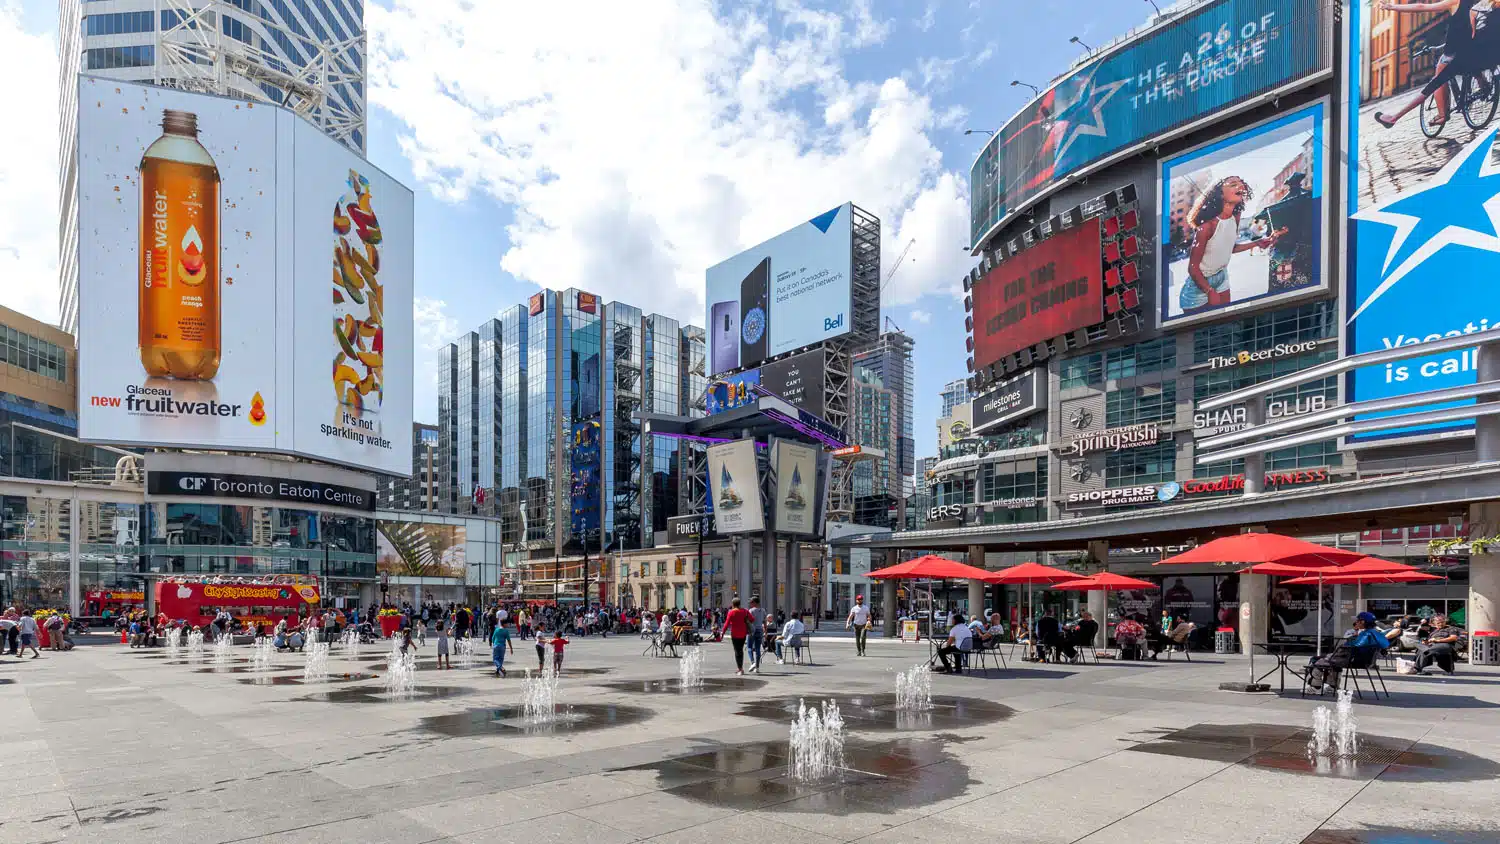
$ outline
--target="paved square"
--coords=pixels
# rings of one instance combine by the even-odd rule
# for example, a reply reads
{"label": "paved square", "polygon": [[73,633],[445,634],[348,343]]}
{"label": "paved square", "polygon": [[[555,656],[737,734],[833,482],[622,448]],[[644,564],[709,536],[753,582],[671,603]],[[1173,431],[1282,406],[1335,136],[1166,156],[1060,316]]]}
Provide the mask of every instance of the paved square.
{"label": "paved square", "polygon": [[[575,639],[558,689],[566,717],[546,728],[528,723],[521,708],[522,668],[531,664],[529,644],[518,648],[506,680],[481,667],[436,671],[430,647],[419,658],[418,691],[410,699],[390,700],[382,683],[381,647],[366,646],[357,660],[333,646],[332,684],[301,683],[302,656],[279,654],[271,672],[248,672],[248,646],[226,668],[100,642],[37,660],[0,660],[8,798],[0,806],[0,844],[65,841],[220,842],[588,842],[956,842],[1303,842],[1329,844],[1420,841],[1465,844],[1500,841],[1500,671],[1463,665],[1455,677],[1386,677],[1394,699],[1356,702],[1361,750],[1352,760],[1310,762],[1305,748],[1316,700],[1219,692],[1218,683],[1246,677],[1242,658],[1203,656],[1192,662],[1033,666],[934,679],[934,708],[928,713],[901,713],[894,704],[895,673],[926,658],[926,646],[871,640],[869,658],[854,658],[852,641],[819,640],[816,666],[765,664],[761,677],[735,678],[728,644],[706,646],[707,686],[691,694],[676,688],[677,660],[644,657],[634,637]],[[837,780],[808,784],[787,775],[789,727],[798,699],[838,698],[846,725],[845,769]]]}

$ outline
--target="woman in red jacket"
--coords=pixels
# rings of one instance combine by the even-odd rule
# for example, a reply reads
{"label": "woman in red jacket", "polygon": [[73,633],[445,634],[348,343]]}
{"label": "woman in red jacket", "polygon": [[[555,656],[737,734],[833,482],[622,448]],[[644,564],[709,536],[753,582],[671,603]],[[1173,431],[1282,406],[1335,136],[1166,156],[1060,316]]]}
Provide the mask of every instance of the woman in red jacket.
{"label": "woman in red jacket", "polygon": [[742,608],[740,598],[734,597],[731,603],[731,608],[726,616],[720,634],[727,632],[731,640],[734,652],[737,669],[737,675],[743,675],[745,643],[748,637],[751,617],[748,611]]}

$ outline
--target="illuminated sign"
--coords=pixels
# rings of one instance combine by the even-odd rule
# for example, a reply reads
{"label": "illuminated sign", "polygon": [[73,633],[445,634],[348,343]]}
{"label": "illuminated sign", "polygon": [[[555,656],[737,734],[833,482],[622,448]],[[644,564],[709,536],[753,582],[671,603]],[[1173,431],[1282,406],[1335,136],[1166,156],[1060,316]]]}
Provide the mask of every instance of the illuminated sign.
{"label": "illuminated sign", "polygon": [[1100,254],[1101,233],[1099,220],[1094,218],[1038,243],[995,266],[972,286],[975,368],[986,367],[1025,348],[1103,321],[1102,260]]}
{"label": "illuminated sign", "polygon": [[1118,451],[1127,448],[1145,447],[1157,444],[1162,436],[1159,423],[1151,422],[1132,426],[1110,429],[1101,432],[1076,436],[1069,440],[1063,447],[1064,451],[1073,456],[1081,456],[1091,452],[1107,450]]}
{"label": "illuminated sign", "polygon": [[1302,343],[1278,344],[1272,348],[1252,351],[1248,350],[1241,351],[1231,356],[1214,356],[1209,359],[1208,363],[1211,370],[1237,366],[1305,353],[1315,350],[1318,345],[1317,341],[1308,341]]}

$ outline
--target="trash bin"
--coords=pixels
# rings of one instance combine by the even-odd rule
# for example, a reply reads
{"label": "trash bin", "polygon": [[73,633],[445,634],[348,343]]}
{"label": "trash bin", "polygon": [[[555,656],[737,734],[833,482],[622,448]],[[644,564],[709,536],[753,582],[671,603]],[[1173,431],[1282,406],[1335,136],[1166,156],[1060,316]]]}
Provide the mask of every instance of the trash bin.
{"label": "trash bin", "polygon": [[1495,666],[1500,664],[1500,635],[1495,631],[1477,631],[1470,637],[1469,648],[1469,660],[1471,664]]}
{"label": "trash bin", "polygon": [[1215,654],[1231,654],[1235,652],[1235,632],[1233,628],[1227,627],[1221,627],[1216,630],[1214,640],[1214,650]]}

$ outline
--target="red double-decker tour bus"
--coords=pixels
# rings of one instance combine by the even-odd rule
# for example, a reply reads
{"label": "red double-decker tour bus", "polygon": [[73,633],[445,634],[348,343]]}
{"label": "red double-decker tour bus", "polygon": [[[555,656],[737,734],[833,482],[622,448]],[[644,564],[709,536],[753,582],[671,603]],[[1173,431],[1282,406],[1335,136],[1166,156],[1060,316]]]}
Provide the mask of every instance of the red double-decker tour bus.
{"label": "red double-decker tour bus", "polygon": [[119,614],[125,610],[143,607],[145,603],[145,591],[113,590],[89,590],[84,593],[83,616],[100,616],[107,610],[114,614]]}
{"label": "red double-decker tour bus", "polygon": [[227,610],[237,622],[248,625],[265,624],[273,625],[283,619],[293,624],[319,606],[320,596],[316,583],[292,579],[267,581],[229,581],[218,579],[193,579],[175,578],[158,581],[155,585],[156,609],[172,620],[185,620],[187,624],[197,626],[209,624],[221,610]]}

